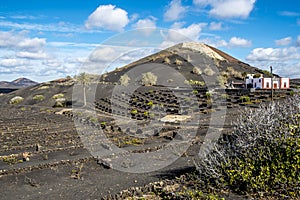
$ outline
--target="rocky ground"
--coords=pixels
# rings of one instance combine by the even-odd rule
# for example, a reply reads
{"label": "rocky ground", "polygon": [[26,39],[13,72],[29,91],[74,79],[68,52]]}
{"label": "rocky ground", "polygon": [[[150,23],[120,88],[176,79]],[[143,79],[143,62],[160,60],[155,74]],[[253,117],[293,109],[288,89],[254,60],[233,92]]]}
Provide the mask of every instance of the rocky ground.
{"label": "rocky ground", "polygon": [[[195,187],[198,180],[188,174],[195,174],[194,160],[197,156],[208,130],[228,132],[232,129],[231,122],[238,117],[238,110],[245,107],[256,108],[259,103],[270,101],[269,94],[260,92],[248,94],[249,100],[245,101],[240,98],[246,94],[233,92],[226,95],[215,95],[215,99],[208,97],[206,91],[197,93],[197,103],[190,101],[191,92],[182,91],[175,95],[171,91],[158,89],[152,87],[132,93],[129,100],[129,110],[125,105],[128,94],[120,94],[111,98],[99,97],[89,109],[62,109],[43,106],[13,105],[1,107],[0,117],[0,199],[124,199],[128,197],[159,198],[163,196],[173,199],[188,198],[186,191],[200,189]],[[96,137],[100,130],[114,147],[103,147],[112,150],[116,148],[124,150],[128,153],[139,153],[145,156],[164,148],[171,142],[190,141],[188,150],[168,165],[149,172],[131,173],[129,169],[139,162],[126,163],[122,166],[124,170],[117,170],[115,166],[118,161],[124,161],[123,154],[117,151],[113,154],[106,155],[102,158],[96,157],[91,147],[98,148],[103,140]],[[196,123],[188,123],[183,128],[176,123],[163,124],[154,120],[160,117],[159,113],[170,114],[183,114],[179,108],[177,102],[183,102],[187,112],[193,112],[200,118]],[[128,116],[140,125],[149,126],[151,120],[155,122],[151,126],[150,130],[127,130]],[[86,128],[97,135],[89,134],[83,137],[79,130]],[[196,130],[196,134],[190,138],[178,129],[182,128],[188,133]],[[234,195],[220,192],[220,195],[230,199],[237,199]],[[290,93],[277,93],[276,99],[282,99]],[[149,158],[148,164],[151,165],[156,161]],[[201,198],[205,198],[205,194],[197,193]],[[87,148],[85,141],[91,141]],[[148,163],[143,161],[146,170]],[[161,158],[155,158],[159,164]],[[213,104],[221,99],[218,105]],[[115,116],[118,116],[117,124]],[[223,119],[224,123],[219,124]]]}

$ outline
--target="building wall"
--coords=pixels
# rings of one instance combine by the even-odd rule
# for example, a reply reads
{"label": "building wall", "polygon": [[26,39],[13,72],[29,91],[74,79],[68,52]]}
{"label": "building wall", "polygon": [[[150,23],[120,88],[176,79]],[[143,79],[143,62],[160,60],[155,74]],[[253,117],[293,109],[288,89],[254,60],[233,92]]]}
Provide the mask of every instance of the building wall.
{"label": "building wall", "polygon": [[[272,79],[270,78],[262,78],[264,77],[257,78],[253,78],[254,75],[252,74],[248,74],[247,77],[246,82],[246,86],[251,83],[253,88],[266,89],[272,89]],[[289,89],[290,87],[290,79],[288,78],[274,78],[273,83],[273,89]]]}
{"label": "building wall", "polygon": [[281,82],[280,80],[281,83],[280,88],[283,89],[289,89],[290,87],[290,79],[288,78],[281,78]]}
{"label": "building wall", "polygon": [[[263,83],[264,81],[263,89],[272,89],[272,79],[270,78],[262,78],[264,79]],[[280,79],[277,79],[273,80],[273,88],[276,89],[280,89]]]}

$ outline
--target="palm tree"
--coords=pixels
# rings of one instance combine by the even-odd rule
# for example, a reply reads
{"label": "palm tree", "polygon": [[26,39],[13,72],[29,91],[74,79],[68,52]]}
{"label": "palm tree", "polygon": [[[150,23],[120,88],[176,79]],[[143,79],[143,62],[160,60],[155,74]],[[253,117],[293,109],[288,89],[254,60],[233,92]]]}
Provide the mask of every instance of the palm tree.
{"label": "palm tree", "polygon": [[77,79],[83,86],[83,99],[84,97],[83,102],[85,107],[86,105],[86,86],[90,81],[90,77],[84,72],[82,74],[81,72],[77,78]]}

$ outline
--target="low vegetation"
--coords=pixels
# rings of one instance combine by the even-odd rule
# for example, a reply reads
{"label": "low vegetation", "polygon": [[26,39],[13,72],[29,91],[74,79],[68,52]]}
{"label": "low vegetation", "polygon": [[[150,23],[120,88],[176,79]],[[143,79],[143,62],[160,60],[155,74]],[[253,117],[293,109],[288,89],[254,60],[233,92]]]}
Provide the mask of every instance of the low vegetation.
{"label": "low vegetation", "polygon": [[58,94],[56,94],[51,97],[54,99],[59,99],[64,98],[64,94],[60,93]]}
{"label": "low vegetation", "polygon": [[119,81],[120,83],[120,85],[124,86],[128,86],[130,80],[131,80],[129,76],[126,74],[125,74],[121,76]]}
{"label": "low vegetation", "polygon": [[11,100],[10,98],[9,104],[17,104],[21,103],[24,99],[24,98],[20,96],[17,96],[13,97]]}
{"label": "low vegetation", "polygon": [[44,95],[36,95],[31,99],[38,101],[43,101],[45,99]]}
{"label": "low vegetation", "polygon": [[196,163],[199,174],[199,178],[209,187],[221,189],[226,189],[236,193],[254,197],[269,198],[295,199],[300,197],[300,139],[299,135],[300,127],[300,109],[299,105],[300,101],[300,96],[294,96],[282,102],[277,102],[273,104],[263,105],[257,110],[253,110],[247,109],[241,113],[241,117],[237,119],[235,130],[229,135],[223,135],[216,144],[206,146],[206,153],[200,154],[200,158]]}
{"label": "low vegetation", "polygon": [[200,68],[195,66],[195,68],[194,66],[192,72],[197,75],[201,75],[202,73],[202,72]]}
{"label": "low vegetation", "polygon": [[148,86],[155,85],[157,81],[157,76],[155,75],[151,72],[147,72],[147,73],[142,74],[142,84],[146,86]]}
{"label": "low vegetation", "polygon": [[210,67],[206,67],[204,70],[205,75],[209,76],[213,76],[215,73]]}

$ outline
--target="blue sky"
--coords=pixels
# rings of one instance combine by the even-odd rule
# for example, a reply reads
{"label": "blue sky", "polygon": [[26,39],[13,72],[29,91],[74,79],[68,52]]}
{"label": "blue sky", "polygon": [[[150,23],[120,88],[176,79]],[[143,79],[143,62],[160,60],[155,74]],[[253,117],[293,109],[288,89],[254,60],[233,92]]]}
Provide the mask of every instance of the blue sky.
{"label": "blue sky", "polygon": [[[272,65],[275,73],[283,76],[295,78],[300,76],[300,2],[296,0],[275,0],[271,1],[263,0],[169,0],[165,1],[109,0],[70,1],[56,0],[2,0],[0,6],[0,80],[13,80],[20,77],[26,77],[41,82],[76,74],[80,71],[95,72],[103,72],[125,64],[164,48],[183,41],[187,38],[214,46],[239,59],[256,67],[267,69]],[[176,32],[175,36],[170,29]]]}

